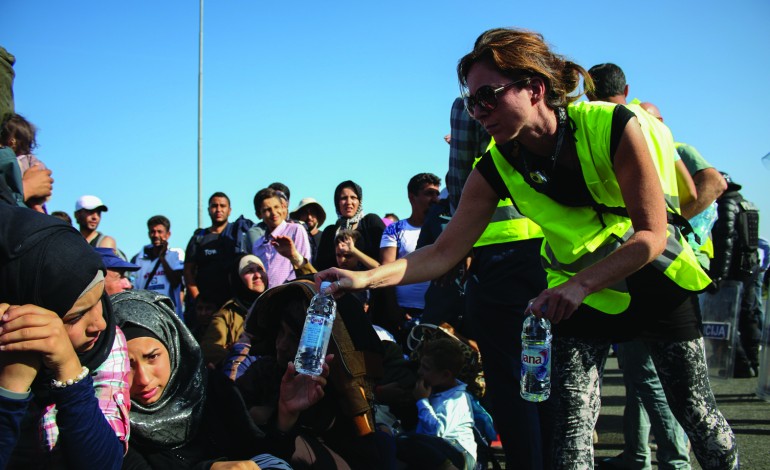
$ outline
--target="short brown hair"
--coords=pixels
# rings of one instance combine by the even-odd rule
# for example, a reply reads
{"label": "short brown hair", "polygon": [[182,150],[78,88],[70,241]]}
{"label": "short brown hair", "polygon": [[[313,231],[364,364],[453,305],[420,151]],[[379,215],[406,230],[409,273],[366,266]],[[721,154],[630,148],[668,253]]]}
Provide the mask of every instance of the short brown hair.
{"label": "short brown hair", "polygon": [[354,243],[360,239],[361,235],[358,231],[350,229],[341,229],[336,233],[335,238],[335,243],[343,242],[346,237],[350,237]]}
{"label": "short brown hair", "polygon": [[464,354],[463,349],[459,341],[451,338],[439,338],[424,343],[420,352],[420,357],[429,357],[437,370],[449,370],[454,377],[457,377],[464,365]]}
{"label": "short brown hair", "polygon": [[168,218],[162,215],[156,215],[148,219],[147,226],[149,230],[158,225],[163,225],[167,232],[170,232],[170,222]]}

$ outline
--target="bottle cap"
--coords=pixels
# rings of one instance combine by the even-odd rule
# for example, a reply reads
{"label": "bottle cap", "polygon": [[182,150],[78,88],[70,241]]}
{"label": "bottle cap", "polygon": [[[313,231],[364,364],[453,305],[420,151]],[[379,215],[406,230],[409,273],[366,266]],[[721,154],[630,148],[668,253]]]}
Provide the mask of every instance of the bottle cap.
{"label": "bottle cap", "polygon": [[324,292],[326,290],[331,287],[332,282],[328,281],[322,281],[320,287],[320,292]]}

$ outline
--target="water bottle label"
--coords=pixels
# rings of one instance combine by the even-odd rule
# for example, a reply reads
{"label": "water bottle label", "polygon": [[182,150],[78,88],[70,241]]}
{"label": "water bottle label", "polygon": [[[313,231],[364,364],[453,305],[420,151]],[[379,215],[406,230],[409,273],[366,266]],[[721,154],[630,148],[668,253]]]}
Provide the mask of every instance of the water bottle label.
{"label": "water bottle label", "polygon": [[326,319],[319,317],[309,317],[303,332],[303,344],[306,346],[319,346],[323,343],[326,324]]}
{"label": "water bottle label", "polygon": [[549,348],[545,347],[529,346],[528,348],[523,350],[521,356],[522,372],[522,376],[528,373],[533,373],[538,380],[543,380],[549,375],[550,369],[550,353]]}

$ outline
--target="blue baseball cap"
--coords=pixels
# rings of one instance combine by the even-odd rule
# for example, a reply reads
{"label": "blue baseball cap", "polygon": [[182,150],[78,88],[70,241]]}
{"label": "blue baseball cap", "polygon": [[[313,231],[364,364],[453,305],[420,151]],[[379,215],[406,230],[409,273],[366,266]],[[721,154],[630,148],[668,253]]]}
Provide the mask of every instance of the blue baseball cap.
{"label": "blue baseball cap", "polygon": [[94,248],[102,257],[105,268],[117,271],[136,271],[140,269],[139,266],[128,262],[119,257],[116,253],[115,249],[111,248]]}

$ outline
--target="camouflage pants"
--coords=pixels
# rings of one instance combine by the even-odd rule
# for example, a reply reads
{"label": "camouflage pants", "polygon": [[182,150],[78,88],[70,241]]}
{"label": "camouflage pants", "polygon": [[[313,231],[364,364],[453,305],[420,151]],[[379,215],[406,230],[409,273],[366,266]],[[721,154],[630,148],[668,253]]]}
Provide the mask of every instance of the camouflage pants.
{"label": "camouflage pants", "polygon": [[[708,380],[708,373],[702,339],[677,342],[647,342],[652,357],[672,411],[690,438],[696,458],[704,469],[732,469],[738,467],[738,453],[734,434],[718,408]],[[553,383],[558,403],[555,420],[554,453],[554,467],[558,469],[592,469],[594,457],[592,435],[600,411],[600,382],[609,348],[609,342],[602,340],[571,338],[553,338]]]}

